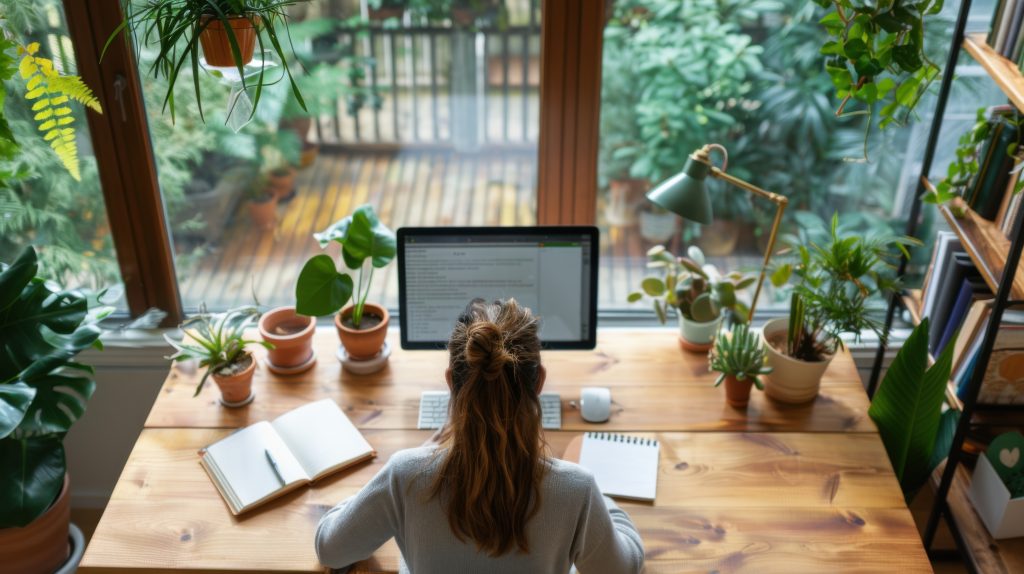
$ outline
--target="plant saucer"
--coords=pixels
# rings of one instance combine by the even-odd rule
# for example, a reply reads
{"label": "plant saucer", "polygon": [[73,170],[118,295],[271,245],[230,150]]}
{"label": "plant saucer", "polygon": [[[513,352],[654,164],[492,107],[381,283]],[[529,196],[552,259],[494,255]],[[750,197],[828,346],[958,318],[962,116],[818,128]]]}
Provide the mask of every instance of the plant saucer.
{"label": "plant saucer", "polygon": [[391,353],[391,347],[389,343],[385,342],[379,353],[370,359],[362,360],[357,360],[350,357],[344,346],[339,344],[338,350],[336,354],[344,369],[354,374],[362,375],[374,373],[381,370],[387,365],[388,359]]}
{"label": "plant saucer", "polygon": [[698,353],[706,353],[711,350],[714,341],[703,344],[698,344],[689,341],[678,335],[678,343],[681,350],[685,352]]}
{"label": "plant saucer", "polygon": [[253,401],[255,396],[255,392],[251,392],[248,397],[240,401],[236,402],[232,402],[226,401],[222,396],[218,399],[221,404],[226,407],[231,408],[238,408],[247,405]]}
{"label": "plant saucer", "polygon": [[285,367],[275,365],[268,360],[266,362],[267,369],[276,375],[283,376],[296,375],[304,372],[313,367],[317,360],[315,352],[311,352],[309,358],[297,365]]}

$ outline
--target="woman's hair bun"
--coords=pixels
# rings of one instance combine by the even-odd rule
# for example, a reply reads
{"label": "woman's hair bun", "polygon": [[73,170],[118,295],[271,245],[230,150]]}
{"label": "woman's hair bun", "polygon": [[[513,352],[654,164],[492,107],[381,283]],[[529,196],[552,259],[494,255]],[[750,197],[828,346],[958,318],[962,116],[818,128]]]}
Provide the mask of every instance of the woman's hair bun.
{"label": "woman's hair bun", "polygon": [[467,326],[467,343],[465,349],[465,360],[470,369],[480,372],[488,379],[496,378],[513,359],[504,347],[504,337],[499,327],[491,321],[478,321]]}

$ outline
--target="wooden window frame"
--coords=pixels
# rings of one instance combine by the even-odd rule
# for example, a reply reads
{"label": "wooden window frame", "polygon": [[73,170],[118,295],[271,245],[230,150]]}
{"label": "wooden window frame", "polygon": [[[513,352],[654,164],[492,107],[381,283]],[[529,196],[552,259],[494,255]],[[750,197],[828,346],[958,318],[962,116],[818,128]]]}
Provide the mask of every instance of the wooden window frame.
{"label": "wooden window frame", "polygon": [[[163,326],[177,325],[185,316],[174,266],[173,248],[157,176],[137,62],[127,38],[111,43],[100,62],[107,37],[124,18],[119,0],[96,1],[64,0],[64,9],[81,76],[93,88],[106,113],[87,113],[109,222],[131,315],[137,315],[154,306],[168,313]],[[540,225],[589,225],[596,220],[597,170],[601,82],[601,49],[606,2],[591,0],[542,0],[542,61],[538,153],[537,220]]]}

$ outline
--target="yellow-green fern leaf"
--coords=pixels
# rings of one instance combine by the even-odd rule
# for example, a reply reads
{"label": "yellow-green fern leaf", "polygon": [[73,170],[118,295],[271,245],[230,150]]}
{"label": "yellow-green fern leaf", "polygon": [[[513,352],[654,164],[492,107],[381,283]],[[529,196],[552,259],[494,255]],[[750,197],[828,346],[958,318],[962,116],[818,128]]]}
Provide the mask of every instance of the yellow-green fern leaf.
{"label": "yellow-green fern leaf", "polygon": [[79,160],[71,107],[66,104],[70,99],[82,104],[97,112],[102,113],[99,102],[89,87],[77,76],[63,76],[55,68],[51,60],[36,55],[39,49],[39,43],[33,43],[18,48],[22,58],[17,69],[25,83],[26,90],[25,98],[32,102],[33,119],[37,123],[37,127],[70,174],[77,181],[81,180]]}

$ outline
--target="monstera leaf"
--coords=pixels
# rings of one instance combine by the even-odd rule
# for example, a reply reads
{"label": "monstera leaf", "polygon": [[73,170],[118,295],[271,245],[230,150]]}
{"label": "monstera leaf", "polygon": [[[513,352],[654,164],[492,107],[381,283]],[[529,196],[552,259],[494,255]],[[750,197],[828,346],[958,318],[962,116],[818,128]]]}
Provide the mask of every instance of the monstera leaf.
{"label": "monstera leaf", "polygon": [[35,251],[27,247],[12,265],[0,267],[0,485],[0,527],[24,526],[46,511],[60,490],[65,472],[62,438],[83,414],[95,388],[92,368],[73,360],[77,354],[90,347],[100,348],[98,321],[108,313],[107,308],[90,311],[87,298],[79,292],[60,290],[38,277],[38,264]]}

